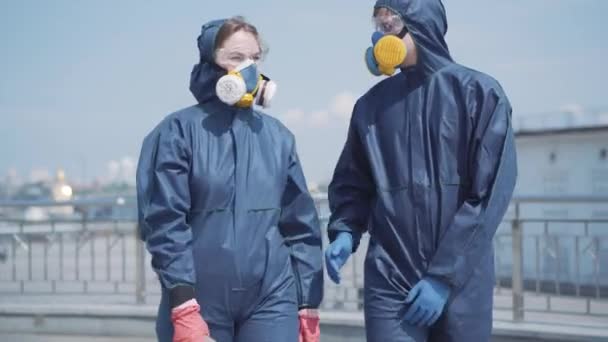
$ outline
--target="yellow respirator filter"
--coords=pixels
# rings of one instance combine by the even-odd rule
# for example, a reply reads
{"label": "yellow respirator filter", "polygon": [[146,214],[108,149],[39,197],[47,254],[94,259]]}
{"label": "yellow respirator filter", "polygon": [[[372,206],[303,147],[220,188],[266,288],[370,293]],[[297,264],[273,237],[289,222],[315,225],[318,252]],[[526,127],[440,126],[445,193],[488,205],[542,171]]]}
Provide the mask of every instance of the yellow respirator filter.
{"label": "yellow respirator filter", "polygon": [[405,60],[407,54],[407,50],[405,45],[401,38],[393,35],[387,35],[378,40],[373,49],[374,57],[378,65],[378,69],[382,74],[390,76],[395,73],[396,68],[400,66]]}

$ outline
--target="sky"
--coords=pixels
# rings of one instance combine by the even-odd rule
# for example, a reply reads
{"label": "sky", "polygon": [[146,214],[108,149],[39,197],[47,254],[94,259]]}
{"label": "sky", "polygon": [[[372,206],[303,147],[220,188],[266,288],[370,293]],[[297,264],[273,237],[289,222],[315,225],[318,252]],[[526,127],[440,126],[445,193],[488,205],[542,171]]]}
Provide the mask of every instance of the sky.
{"label": "sky", "polygon": [[[329,180],[344,142],[351,109],[355,100],[380,79],[369,75],[363,61],[363,53],[369,45],[372,32],[371,15],[374,0],[340,1],[333,0],[285,1],[273,0],[250,1],[155,0],[55,1],[3,0],[0,5],[0,178],[10,172],[20,174],[24,178],[64,168],[69,179],[87,181],[119,173],[120,164],[133,170],[143,138],[165,115],[196,103],[188,90],[189,74],[198,57],[196,41],[201,25],[209,20],[242,14],[256,26],[270,49],[261,69],[278,83],[279,89],[272,106],[267,112],[283,121],[296,136],[299,153],[308,182],[324,183]],[[518,117],[550,112],[564,107],[608,108],[606,93],[608,43],[607,0],[444,0],[449,26],[447,41],[452,55],[457,62],[492,75],[503,85]]]}

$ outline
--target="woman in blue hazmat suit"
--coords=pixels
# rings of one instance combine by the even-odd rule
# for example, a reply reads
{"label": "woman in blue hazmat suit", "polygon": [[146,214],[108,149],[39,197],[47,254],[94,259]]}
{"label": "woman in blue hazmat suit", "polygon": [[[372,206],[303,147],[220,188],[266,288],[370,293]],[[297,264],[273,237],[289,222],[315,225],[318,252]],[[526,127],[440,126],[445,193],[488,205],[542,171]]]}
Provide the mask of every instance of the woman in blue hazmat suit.
{"label": "woman in blue hazmat suit", "polygon": [[321,301],[323,284],[321,238],[316,208],[308,191],[296,151],[294,137],[279,121],[252,108],[253,103],[267,106],[276,88],[273,82],[257,71],[257,62],[263,53],[256,28],[239,17],[213,21],[203,25],[198,41],[200,60],[191,73],[190,90],[199,103],[169,115],[144,138],[137,173],[138,212],[142,239],[152,256],[152,265],[159,277],[162,289],[156,328],[158,341],[202,341],[209,335],[218,342],[297,341],[300,333],[306,342],[318,340],[318,317],[314,314]]}
{"label": "woman in blue hazmat suit", "polygon": [[[457,64],[451,58],[444,37],[447,31],[445,10],[440,0],[377,0],[373,14],[377,31],[372,38],[372,46],[366,53],[367,66],[374,75],[390,75],[371,89],[357,101],[352,115],[348,136],[329,188],[331,215],[329,230],[330,245],[326,251],[326,265],[331,278],[339,283],[339,269],[356,248],[363,233],[369,231],[370,241],[365,261],[364,306],[368,342],[391,341],[489,341],[491,335],[494,276],[492,239],[508,207],[516,182],[516,154],[511,122],[511,106],[499,83],[489,76]],[[402,71],[393,76],[398,67]]]}

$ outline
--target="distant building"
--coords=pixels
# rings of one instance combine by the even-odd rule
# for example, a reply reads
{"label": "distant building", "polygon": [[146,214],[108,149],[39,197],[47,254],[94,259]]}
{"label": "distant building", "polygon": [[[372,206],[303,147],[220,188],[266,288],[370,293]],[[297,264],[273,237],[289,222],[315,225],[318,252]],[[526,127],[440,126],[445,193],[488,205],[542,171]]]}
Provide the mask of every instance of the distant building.
{"label": "distant building", "polygon": [[[578,111],[520,118],[515,120],[518,165],[517,196],[579,197],[608,196],[608,110],[585,113]],[[586,226],[582,223],[570,223],[563,220],[570,219],[589,220],[608,219],[608,203],[565,203],[552,204],[525,205],[520,213],[523,218],[538,218],[549,221],[545,223],[524,222],[524,263],[526,279],[540,279],[544,281],[559,281],[566,284],[575,282],[577,269],[580,283],[590,284],[598,281],[603,286],[608,285],[608,272],[604,269],[596,269],[597,258],[608,256],[608,245],[597,243],[599,234],[607,234],[608,224],[591,223]],[[506,263],[501,274],[507,279],[510,275],[510,246],[504,246],[496,251]],[[500,228],[507,232],[510,226],[504,225]],[[577,242],[579,253],[576,257]]]}
{"label": "distant building", "polygon": [[[57,172],[56,177],[51,186],[52,194],[52,199],[57,202],[63,202],[71,200],[73,197],[73,191],[71,186],[67,183],[64,170],[59,169]],[[55,216],[69,216],[74,214],[74,210],[73,206],[58,206],[49,208],[49,213]]]}
{"label": "distant building", "polygon": [[519,131],[516,136],[519,174],[517,188],[517,194],[548,195],[552,196],[571,195],[608,195],[608,125],[591,127],[577,127],[528,131]]}
{"label": "distant building", "polygon": [[[60,169],[57,172],[55,179],[50,181],[42,181],[25,184],[19,187],[11,198],[12,200],[29,202],[44,201],[51,201],[62,202],[71,200],[73,197],[73,190],[66,180],[64,171]],[[36,206],[30,206],[25,208],[16,215],[28,220],[43,220],[55,216],[60,216],[62,217],[74,215],[74,208],[70,206],[42,207]]]}
{"label": "distant building", "polygon": [[27,201],[50,200],[52,197],[52,192],[49,184],[45,184],[44,182],[37,182],[35,183],[28,183],[20,186],[12,196],[12,200],[23,201]]}

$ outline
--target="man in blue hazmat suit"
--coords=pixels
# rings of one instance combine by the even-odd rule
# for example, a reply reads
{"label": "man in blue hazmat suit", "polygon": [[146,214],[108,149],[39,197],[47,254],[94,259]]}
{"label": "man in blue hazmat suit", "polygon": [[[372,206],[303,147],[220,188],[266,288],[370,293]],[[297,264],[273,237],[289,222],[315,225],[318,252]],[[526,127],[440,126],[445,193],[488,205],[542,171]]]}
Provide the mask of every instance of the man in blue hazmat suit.
{"label": "man in blue hazmat suit", "polygon": [[378,0],[373,11],[377,31],[366,54],[366,63],[371,73],[392,76],[377,84],[358,100],[354,108],[347,139],[329,187],[331,215],[328,232],[331,243],[325,254],[328,273],[335,282],[339,282],[339,271],[351,253],[355,251],[364,232],[369,232],[370,240],[365,263],[364,303],[367,335],[369,342],[400,341],[489,341],[491,334],[494,275],[492,239],[508,207],[516,182],[516,156],[509,101],[498,82],[489,76],[455,63],[450,56],[444,37],[447,31],[445,10],[440,0]]}
{"label": "man in blue hazmat suit", "polygon": [[297,341],[299,334],[306,341],[318,341],[318,318],[315,310],[322,300],[323,282],[321,235],[315,205],[308,191],[296,150],[294,136],[277,120],[253,108],[254,103],[266,106],[275,91],[270,79],[259,72],[257,65],[263,51],[256,28],[239,17],[211,21],[203,26],[198,41],[200,60],[191,73],[190,89],[199,103],[169,115],[147,135],[143,142],[137,173],[138,212],[141,234],[152,257],[152,266],[159,277],[162,289],[156,328],[158,341],[200,342],[210,335],[216,342],[240,342]]}

